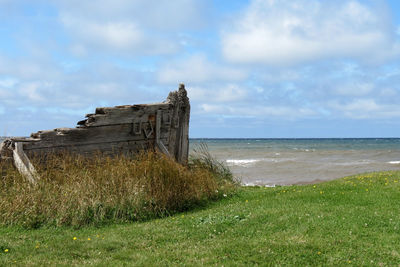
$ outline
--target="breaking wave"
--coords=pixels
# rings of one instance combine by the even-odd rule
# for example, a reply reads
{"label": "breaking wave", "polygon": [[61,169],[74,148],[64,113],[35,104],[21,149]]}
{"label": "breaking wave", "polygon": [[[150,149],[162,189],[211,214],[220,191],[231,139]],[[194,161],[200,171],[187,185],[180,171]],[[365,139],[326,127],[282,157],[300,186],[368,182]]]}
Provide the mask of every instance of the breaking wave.
{"label": "breaking wave", "polygon": [[262,160],[254,159],[227,159],[226,162],[229,166],[244,166],[244,167],[253,165],[257,162],[261,161]]}

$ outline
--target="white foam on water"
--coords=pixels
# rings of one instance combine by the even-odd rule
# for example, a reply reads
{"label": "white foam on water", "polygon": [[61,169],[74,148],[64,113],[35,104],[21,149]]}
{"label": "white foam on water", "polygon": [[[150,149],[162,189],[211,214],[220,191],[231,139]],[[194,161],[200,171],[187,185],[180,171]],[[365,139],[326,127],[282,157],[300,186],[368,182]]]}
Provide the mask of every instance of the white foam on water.
{"label": "white foam on water", "polygon": [[293,147],[292,149],[296,151],[307,152],[315,152],[316,150],[315,149],[301,148]]}
{"label": "white foam on water", "polygon": [[257,162],[262,161],[258,159],[227,159],[226,162],[228,165],[235,166],[244,166],[244,167],[253,165],[254,164]]}
{"label": "white foam on water", "polygon": [[371,160],[358,160],[360,161],[355,161],[339,163],[334,163],[334,165],[341,166],[350,166],[363,165],[367,165],[375,162]]}
{"label": "white foam on water", "polygon": [[241,185],[246,186],[261,186],[271,188],[276,187],[276,185],[274,184],[265,184],[265,182],[260,180],[257,180],[253,182],[244,183]]}
{"label": "white foam on water", "polygon": [[296,161],[296,158],[261,158],[257,159],[227,159],[226,162],[228,166],[237,166],[249,168],[247,167],[253,167],[256,163],[260,162],[275,163],[279,163],[291,161]]}
{"label": "white foam on water", "polygon": [[391,162],[387,162],[390,164],[400,164],[400,161],[389,161]]}

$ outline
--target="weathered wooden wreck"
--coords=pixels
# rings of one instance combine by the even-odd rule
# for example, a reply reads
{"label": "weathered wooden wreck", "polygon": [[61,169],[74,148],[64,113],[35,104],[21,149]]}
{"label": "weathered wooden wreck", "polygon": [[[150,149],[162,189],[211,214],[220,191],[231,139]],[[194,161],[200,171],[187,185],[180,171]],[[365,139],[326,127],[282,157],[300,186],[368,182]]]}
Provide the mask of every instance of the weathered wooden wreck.
{"label": "weathered wooden wreck", "polygon": [[95,153],[100,153],[104,155],[127,154],[136,153],[141,150],[148,149],[156,149],[172,157],[177,161],[183,164],[187,163],[189,143],[188,137],[190,110],[190,105],[184,85],[180,83],[179,90],[170,92],[165,102],[159,103],[96,108],[95,113],[86,115],[86,119],[78,122],[77,128],[57,128],[53,130],[39,131],[26,138],[7,138],[0,145],[0,160],[12,161],[16,168],[33,184],[38,178],[35,170],[29,159],[37,156],[41,156],[51,153],[60,153],[64,152],[88,155]]}

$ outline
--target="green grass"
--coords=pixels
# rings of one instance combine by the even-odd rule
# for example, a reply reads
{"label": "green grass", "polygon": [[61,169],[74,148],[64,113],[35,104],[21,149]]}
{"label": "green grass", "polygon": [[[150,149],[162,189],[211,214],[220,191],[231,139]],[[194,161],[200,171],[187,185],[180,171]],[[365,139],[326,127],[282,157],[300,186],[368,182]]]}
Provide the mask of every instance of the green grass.
{"label": "green grass", "polygon": [[275,265],[314,266],[397,266],[400,262],[400,171],[365,174],[314,185],[267,188],[254,187],[240,188],[237,192],[207,206],[188,212],[144,222],[124,223],[98,227],[89,226],[78,229],[68,227],[29,229],[14,226],[0,227],[0,266],[6,266],[13,264],[23,266],[76,265],[119,266],[126,265],[149,266],[177,266],[181,265],[198,266],[204,265],[233,266]]}

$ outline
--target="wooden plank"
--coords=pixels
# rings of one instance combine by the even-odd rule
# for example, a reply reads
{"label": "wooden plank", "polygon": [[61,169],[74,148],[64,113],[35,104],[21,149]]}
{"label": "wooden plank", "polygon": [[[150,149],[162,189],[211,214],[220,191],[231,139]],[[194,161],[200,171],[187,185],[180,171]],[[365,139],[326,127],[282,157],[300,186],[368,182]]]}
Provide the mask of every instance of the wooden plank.
{"label": "wooden plank", "polygon": [[[94,153],[99,153],[105,155],[136,153],[144,149],[148,149],[154,146],[154,140],[149,140],[147,141],[128,141],[114,142],[94,144],[82,144],[74,146],[64,147],[56,147],[40,148],[32,149],[25,152],[31,157],[40,157],[50,153],[74,153],[84,155],[91,155]],[[162,141],[166,142],[168,139],[163,139]]]}
{"label": "wooden plank", "polygon": [[0,144],[0,160],[3,156],[6,157],[6,145],[4,141],[3,140]]}
{"label": "wooden plank", "polygon": [[[145,132],[150,133],[151,128],[149,123],[145,123],[142,127],[142,132],[138,135],[133,132],[133,125],[131,124],[112,125],[108,126],[86,128],[56,129],[53,131],[47,131],[39,134],[40,141],[25,143],[25,150],[37,149],[39,148],[62,147],[104,143],[126,141],[143,141],[151,139],[154,139],[154,132],[152,133],[146,138]],[[162,130],[160,138],[167,138],[168,134],[166,130]]]}
{"label": "wooden plank", "polygon": [[173,104],[172,120],[170,128],[169,146],[168,147],[169,153],[179,162],[186,165],[188,158],[188,132],[190,113],[190,105],[185,88],[183,84],[181,84],[178,91],[173,92],[168,96],[168,100]]}
{"label": "wooden plank", "polygon": [[167,148],[164,144],[161,138],[161,128],[163,113],[160,109],[158,112],[157,110],[156,121],[156,144],[159,150],[163,153],[169,156],[170,156],[169,152]]}
{"label": "wooden plank", "polygon": [[157,110],[156,119],[156,131],[155,135],[156,139],[156,142],[160,140],[161,128],[162,111],[160,109],[158,112]]}
{"label": "wooden plank", "polygon": [[8,137],[7,139],[3,140],[0,144],[0,159],[3,158],[13,157],[12,156],[13,154],[12,149],[10,149],[12,142]]}
{"label": "wooden plank", "polygon": [[15,166],[18,170],[31,184],[35,185],[39,179],[39,177],[34,167],[31,163],[29,159],[23,150],[23,144],[19,142],[15,142],[15,147],[13,151],[13,157]]}
{"label": "wooden plank", "polygon": [[171,104],[167,102],[162,102],[158,103],[144,104],[128,105],[124,105],[112,107],[100,107],[96,108],[95,113],[98,114],[111,114],[115,112],[118,113],[122,110],[132,110],[134,111],[143,110],[147,112],[154,112],[161,108],[162,109],[169,109],[171,106]]}
{"label": "wooden plank", "polygon": [[180,138],[179,157],[181,161],[182,162],[186,162],[188,161],[189,143],[189,138],[188,134],[189,130],[189,115],[187,110],[185,113],[181,114],[182,117],[179,131],[180,133]]}
{"label": "wooden plank", "polygon": [[131,123],[134,121],[147,121],[149,120],[148,116],[152,114],[155,115],[158,110],[167,111],[171,108],[171,105],[167,103],[158,103],[160,104],[146,105],[135,105],[126,107],[118,108],[100,108],[96,109],[96,114],[88,114],[86,120],[79,122],[79,124],[88,127],[92,127],[108,125],[122,124],[127,123]]}

